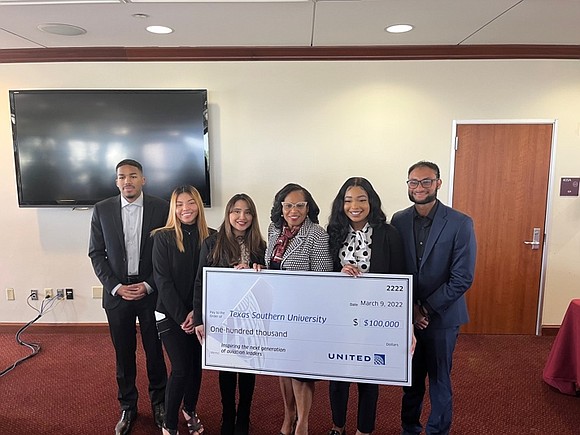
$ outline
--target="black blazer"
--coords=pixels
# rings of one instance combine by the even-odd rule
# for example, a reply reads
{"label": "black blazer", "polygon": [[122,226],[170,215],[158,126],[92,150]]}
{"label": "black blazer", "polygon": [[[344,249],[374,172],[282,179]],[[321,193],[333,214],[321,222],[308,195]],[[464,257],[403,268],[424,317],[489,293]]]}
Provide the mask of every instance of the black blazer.
{"label": "black blazer", "polygon": [[[182,324],[193,308],[193,291],[198,268],[200,251],[199,233],[196,227],[190,236],[184,234],[184,242],[185,252],[179,252],[175,238],[175,231],[159,231],[153,237],[153,273],[158,294],[156,310],[170,317],[178,324]],[[212,234],[216,231],[210,228],[208,233]]]}
{"label": "black blazer", "polygon": [[[396,274],[404,274],[408,273],[406,268],[404,254],[402,239],[399,233],[395,227],[386,223],[373,227],[371,250],[371,257],[369,273]],[[333,260],[333,265],[334,271],[339,272],[343,268],[337,255]]]}
{"label": "black blazer", "polygon": [[[88,255],[91,259],[94,271],[103,286],[103,308],[112,309],[118,305],[120,298],[113,296],[111,292],[117,285],[126,283],[127,273],[127,263],[121,214],[121,202],[120,195],[98,202],[95,206],[92,215]],[[144,194],[143,207],[143,216],[139,270],[139,279],[146,282],[154,289],[156,288],[152,273],[152,251],[153,241],[150,234],[153,229],[164,226],[167,219],[169,208],[168,203],[162,199]],[[148,296],[156,297],[155,291],[154,293]]]}
{"label": "black blazer", "polygon": [[371,257],[369,273],[400,274],[404,274],[408,273],[406,268],[402,238],[397,230],[394,226],[385,223],[373,228],[371,251]]}

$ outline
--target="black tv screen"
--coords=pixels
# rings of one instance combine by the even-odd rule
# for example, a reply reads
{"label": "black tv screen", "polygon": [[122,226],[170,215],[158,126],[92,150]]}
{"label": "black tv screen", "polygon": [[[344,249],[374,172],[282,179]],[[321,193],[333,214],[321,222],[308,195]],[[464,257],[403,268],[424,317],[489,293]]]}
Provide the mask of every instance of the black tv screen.
{"label": "black tv screen", "polygon": [[119,193],[115,185],[115,165],[127,157],[142,163],[146,180],[145,192],[169,200],[172,190],[177,186],[190,184],[198,188],[206,207],[211,205],[210,191],[207,90],[13,90],[9,91],[19,207],[76,207],[91,206],[103,199]]}

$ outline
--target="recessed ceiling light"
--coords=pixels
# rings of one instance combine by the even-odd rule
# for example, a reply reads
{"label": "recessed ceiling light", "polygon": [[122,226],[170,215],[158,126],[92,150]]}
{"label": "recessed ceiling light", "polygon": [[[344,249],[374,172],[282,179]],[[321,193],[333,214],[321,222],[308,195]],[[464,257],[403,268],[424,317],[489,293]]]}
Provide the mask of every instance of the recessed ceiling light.
{"label": "recessed ceiling light", "polygon": [[403,33],[411,31],[414,27],[412,25],[406,24],[395,24],[397,25],[392,25],[385,28],[385,32],[386,31],[390,33]]}
{"label": "recessed ceiling light", "polygon": [[147,26],[146,30],[152,33],[159,34],[169,34],[173,32],[174,31],[172,28],[164,26],[157,25]]}
{"label": "recessed ceiling light", "polygon": [[38,29],[42,31],[47,33],[65,36],[77,36],[88,33],[85,29],[77,26],[67,24],[53,23],[46,23],[37,26]]}
{"label": "recessed ceiling light", "polygon": [[144,19],[149,18],[149,16],[148,14],[140,13],[131,14],[133,15],[131,16],[135,18]]}

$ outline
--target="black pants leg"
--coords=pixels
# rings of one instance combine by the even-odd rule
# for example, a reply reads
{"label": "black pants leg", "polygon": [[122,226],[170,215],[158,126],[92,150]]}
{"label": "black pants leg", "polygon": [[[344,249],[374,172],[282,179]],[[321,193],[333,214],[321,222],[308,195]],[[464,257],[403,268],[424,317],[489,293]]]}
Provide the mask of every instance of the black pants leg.
{"label": "black pants leg", "polygon": [[135,300],[137,317],[139,321],[139,328],[143,346],[146,356],[146,365],[149,383],[149,395],[152,406],[165,402],[165,391],[167,380],[167,371],[161,343],[156,325],[155,314],[155,304],[156,300],[152,294],[136,302]]}
{"label": "black pants leg", "polygon": [[138,393],[135,383],[136,375],[136,314],[131,302],[125,301],[121,301],[118,306],[113,309],[105,309],[108,321],[111,339],[115,350],[116,364],[116,378],[118,386],[118,398],[121,409],[137,411]]}
{"label": "black pants leg", "polygon": [[358,408],[357,427],[360,432],[365,433],[371,433],[375,429],[377,405],[379,393],[379,387],[377,384],[357,383],[358,389]]}
{"label": "black pants leg", "polygon": [[239,400],[237,409],[236,424],[236,435],[247,435],[249,430],[251,406],[255,387],[256,378],[255,374],[245,373],[238,373],[239,395]]}
{"label": "black pants leg", "polygon": [[198,396],[200,383],[196,380],[201,377],[201,368],[196,372],[195,360],[202,362],[198,351],[199,343],[195,334],[187,334],[171,319],[167,318],[157,322],[159,334],[171,362],[171,371],[165,393],[165,424],[168,429],[177,429],[181,403],[184,402],[184,407],[189,411],[194,411]]}
{"label": "black pants leg", "polygon": [[219,371],[219,383],[222,405],[222,418],[221,435],[233,435],[235,426],[236,414],[236,399],[235,401],[237,378],[237,373],[231,372]]}
{"label": "black pants leg", "polygon": [[330,381],[329,384],[329,392],[333,424],[336,426],[341,428],[345,426],[346,422],[347,411],[349,396],[350,382]]}

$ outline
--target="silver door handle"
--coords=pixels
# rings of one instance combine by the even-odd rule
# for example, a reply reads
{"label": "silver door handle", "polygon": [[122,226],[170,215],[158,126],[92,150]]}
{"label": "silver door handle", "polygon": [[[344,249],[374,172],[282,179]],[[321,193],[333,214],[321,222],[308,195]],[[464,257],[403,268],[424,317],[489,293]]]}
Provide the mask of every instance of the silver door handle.
{"label": "silver door handle", "polygon": [[532,241],[524,241],[523,243],[527,245],[531,245],[532,250],[537,250],[539,249],[541,233],[541,229],[539,228],[533,228],[533,236]]}

